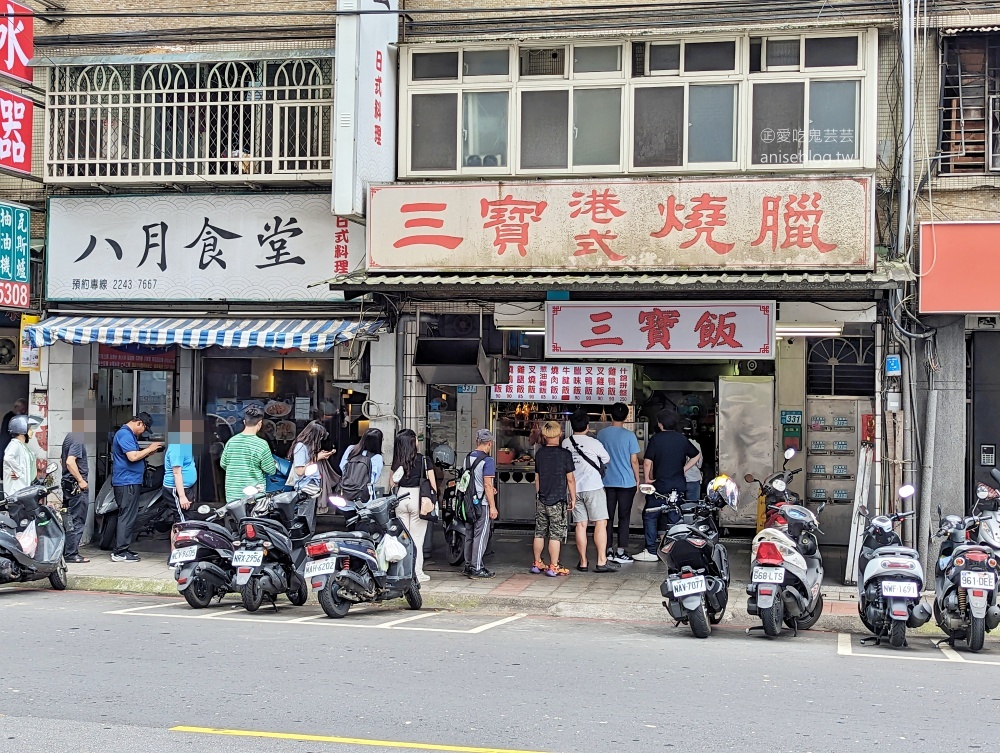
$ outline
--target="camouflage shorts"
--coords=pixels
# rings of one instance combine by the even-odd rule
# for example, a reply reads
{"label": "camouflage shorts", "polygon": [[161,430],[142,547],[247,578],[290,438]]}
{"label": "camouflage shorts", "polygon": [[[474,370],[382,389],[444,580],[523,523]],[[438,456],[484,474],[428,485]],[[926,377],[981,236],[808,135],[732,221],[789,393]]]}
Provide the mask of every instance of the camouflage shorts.
{"label": "camouflage shorts", "polygon": [[560,503],[553,505],[546,505],[541,502],[536,502],[535,529],[534,538],[547,538],[565,543],[568,529],[567,503]]}

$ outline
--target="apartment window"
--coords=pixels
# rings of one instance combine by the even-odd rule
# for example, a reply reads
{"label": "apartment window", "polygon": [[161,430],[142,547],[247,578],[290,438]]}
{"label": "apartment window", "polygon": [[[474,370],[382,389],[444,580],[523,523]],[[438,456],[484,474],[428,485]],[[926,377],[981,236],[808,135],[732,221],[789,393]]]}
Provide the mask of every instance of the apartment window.
{"label": "apartment window", "polygon": [[947,174],[978,174],[1000,171],[1000,34],[965,34],[943,38],[943,77],[940,108],[941,132],[940,136],[941,172]]}
{"label": "apartment window", "polygon": [[691,170],[724,171],[864,168],[873,158],[863,136],[875,128],[866,106],[877,73],[868,66],[873,32],[844,32],[832,35],[784,33],[776,36],[718,38],[700,33],[683,38],[624,42],[598,41],[451,49],[409,49],[404,55],[403,124],[409,135],[400,145],[400,175],[418,177],[441,175],[650,174]]}

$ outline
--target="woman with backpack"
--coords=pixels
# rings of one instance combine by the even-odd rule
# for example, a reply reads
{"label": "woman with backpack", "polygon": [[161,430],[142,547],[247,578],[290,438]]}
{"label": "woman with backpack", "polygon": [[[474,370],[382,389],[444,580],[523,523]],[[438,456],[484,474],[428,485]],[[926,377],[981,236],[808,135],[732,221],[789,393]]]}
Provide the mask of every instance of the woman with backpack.
{"label": "woman with backpack", "polygon": [[415,572],[420,582],[430,581],[430,576],[423,572],[423,544],[427,529],[427,521],[420,514],[428,514],[434,509],[422,509],[422,501],[421,486],[425,478],[436,493],[436,478],[424,456],[417,452],[416,434],[413,430],[403,429],[395,436],[392,469],[402,468],[403,472],[397,492],[399,496],[408,495],[399,504],[398,513],[411,536],[416,550]]}
{"label": "woman with backpack", "polygon": [[370,487],[376,483],[382,472],[384,465],[382,454],[383,434],[379,429],[372,428],[365,432],[357,444],[348,448],[340,462],[342,476],[340,484],[340,496],[350,502],[368,501],[370,497]]}

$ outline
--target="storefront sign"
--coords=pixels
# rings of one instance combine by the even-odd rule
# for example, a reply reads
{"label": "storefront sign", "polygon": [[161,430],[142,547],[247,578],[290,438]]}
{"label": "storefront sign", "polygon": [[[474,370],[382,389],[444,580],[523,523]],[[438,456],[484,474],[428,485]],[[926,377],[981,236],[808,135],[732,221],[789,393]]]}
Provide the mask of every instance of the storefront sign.
{"label": "storefront sign", "polygon": [[247,195],[163,195],[151,196],[117,196],[50,199],[48,214],[48,297],[53,300],[108,300],[289,301],[342,300],[343,295],[317,283],[358,268],[363,264],[364,227],[331,215],[328,198],[323,194]]}
{"label": "storefront sign", "polygon": [[0,24],[0,75],[27,84],[33,84],[33,69],[28,65],[33,55],[33,10],[16,2],[6,1],[4,18]]}
{"label": "storefront sign", "polygon": [[[338,215],[364,217],[368,185],[373,182],[390,182],[395,180],[396,150],[396,94],[397,48],[399,19],[395,12],[399,5],[398,0],[340,0],[336,8],[346,13],[336,18],[336,49],[334,95],[334,138],[333,212]],[[364,15],[345,12],[362,11]]]}
{"label": "storefront sign", "polygon": [[30,210],[22,206],[0,201],[0,306],[25,309],[30,306]]}
{"label": "storefront sign", "polygon": [[598,365],[578,363],[561,363],[511,362],[510,367],[510,383],[493,385],[492,398],[498,401],[597,403],[631,402],[633,389],[633,368],[631,364]]}
{"label": "storefront sign", "polygon": [[32,167],[33,102],[26,98],[0,88],[0,168],[20,174],[31,175]]}
{"label": "storefront sign", "polygon": [[681,303],[660,301],[644,303],[559,302],[546,304],[546,355],[559,357],[572,356],[587,358],[704,359],[773,358],[775,307],[774,301]]}
{"label": "storefront sign", "polygon": [[606,271],[614,269],[719,270],[869,268],[873,266],[871,178],[831,176],[806,179],[779,178],[682,179],[507,183],[420,184],[371,187],[368,270],[483,271]]}
{"label": "storefront sign", "polygon": [[25,328],[38,323],[40,317],[26,314],[21,316],[19,346],[19,371],[40,371],[40,348],[32,346],[25,333]]}
{"label": "storefront sign", "polygon": [[132,344],[115,346],[100,344],[99,349],[99,366],[112,368],[166,371],[174,371],[176,364],[176,347],[158,348]]}
{"label": "storefront sign", "polygon": [[921,222],[920,229],[920,264],[919,309],[920,313],[963,314],[994,314],[1000,311],[1000,286],[992,272],[996,268],[1000,243],[1000,222],[981,221]]}

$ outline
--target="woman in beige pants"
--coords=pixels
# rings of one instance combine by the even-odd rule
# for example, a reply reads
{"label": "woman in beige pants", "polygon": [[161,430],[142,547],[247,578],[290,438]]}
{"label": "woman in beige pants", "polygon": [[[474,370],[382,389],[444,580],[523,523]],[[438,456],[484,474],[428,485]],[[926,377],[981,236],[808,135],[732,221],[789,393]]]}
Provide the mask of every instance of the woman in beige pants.
{"label": "woman in beige pants", "polygon": [[403,476],[399,483],[398,496],[406,495],[399,505],[397,512],[410,534],[415,548],[415,561],[414,570],[420,582],[430,581],[430,576],[423,572],[423,544],[429,522],[420,517],[421,500],[420,485],[425,477],[436,492],[436,478],[422,454],[417,452],[416,435],[411,429],[403,429],[395,436],[392,469],[403,468]]}

